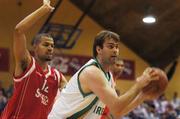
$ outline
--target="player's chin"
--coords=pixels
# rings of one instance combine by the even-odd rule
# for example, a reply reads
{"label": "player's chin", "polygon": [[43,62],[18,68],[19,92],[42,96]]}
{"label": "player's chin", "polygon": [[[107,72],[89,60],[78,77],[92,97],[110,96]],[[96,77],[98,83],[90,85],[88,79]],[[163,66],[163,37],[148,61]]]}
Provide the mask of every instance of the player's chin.
{"label": "player's chin", "polygon": [[47,56],[45,59],[45,61],[51,61],[52,60],[52,56]]}
{"label": "player's chin", "polygon": [[110,60],[111,62],[116,63],[117,59],[117,57],[111,57]]}

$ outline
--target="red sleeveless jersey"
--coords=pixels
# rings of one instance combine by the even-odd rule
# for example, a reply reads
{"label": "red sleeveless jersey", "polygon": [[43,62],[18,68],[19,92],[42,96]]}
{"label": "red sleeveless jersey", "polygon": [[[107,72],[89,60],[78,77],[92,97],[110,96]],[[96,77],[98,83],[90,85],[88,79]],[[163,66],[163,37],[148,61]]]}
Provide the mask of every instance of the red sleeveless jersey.
{"label": "red sleeveless jersey", "polygon": [[15,77],[14,78],[14,90],[13,95],[10,99],[1,116],[1,119],[46,119],[48,115],[51,110],[56,95],[58,90],[58,84],[61,78],[61,74],[55,69],[48,66],[48,70],[47,72],[43,72],[42,68],[38,65],[34,58],[32,58],[30,65],[27,69],[21,76]]}

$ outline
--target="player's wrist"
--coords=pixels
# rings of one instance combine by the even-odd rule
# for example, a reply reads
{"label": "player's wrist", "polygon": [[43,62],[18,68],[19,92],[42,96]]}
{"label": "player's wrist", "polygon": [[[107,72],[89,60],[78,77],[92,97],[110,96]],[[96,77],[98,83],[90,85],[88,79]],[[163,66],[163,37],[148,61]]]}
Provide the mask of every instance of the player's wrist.
{"label": "player's wrist", "polygon": [[136,82],[132,88],[131,88],[134,93],[137,94],[142,90],[142,89],[137,82]]}
{"label": "player's wrist", "polygon": [[48,5],[44,4],[43,6],[42,4],[42,9],[43,9],[48,12],[52,12],[54,8]]}
{"label": "player's wrist", "polygon": [[136,79],[136,84],[138,89],[141,90],[143,89],[145,85],[144,80],[146,80],[144,75],[142,75]]}

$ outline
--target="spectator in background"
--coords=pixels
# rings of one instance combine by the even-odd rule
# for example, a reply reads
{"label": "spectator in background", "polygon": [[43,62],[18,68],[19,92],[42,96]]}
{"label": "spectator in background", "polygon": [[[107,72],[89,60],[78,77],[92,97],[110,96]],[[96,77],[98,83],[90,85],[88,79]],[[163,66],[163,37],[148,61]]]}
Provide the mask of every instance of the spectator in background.
{"label": "spectator in background", "polygon": [[7,97],[3,94],[3,90],[1,88],[0,91],[0,115],[3,110],[7,102]]}
{"label": "spectator in background", "polygon": [[171,102],[171,103],[173,107],[176,112],[178,118],[180,118],[180,98],[178,98],[178,92],[174,92],[172,101]]}
{"label": "spectator in background", "polygon": [[165,118],[168,119],[176,119],[177,115],[177,113],[174,109],[172,105],[169,103],[166,107],[166,109],[164,113],[165,114]]}
{"label": "spectator in background", "polygon": [[7,97],[6,91],[5,90],[2,85],[2,82],[0,80],[0,89],[5,97]]}
{"label": "spectator in background", "polygon": [[13,84],[11,84],[8,88],[6,92],[7,96],[7,98],[10,98],[12,96],[13,92]]}
{"label": "spectator in background", "polygon": [[172,105],[174,109],[178,108],[180,105],[180,98],[178,98],[178,93],[176,92],[174,92],[172,101],[171,102]]}

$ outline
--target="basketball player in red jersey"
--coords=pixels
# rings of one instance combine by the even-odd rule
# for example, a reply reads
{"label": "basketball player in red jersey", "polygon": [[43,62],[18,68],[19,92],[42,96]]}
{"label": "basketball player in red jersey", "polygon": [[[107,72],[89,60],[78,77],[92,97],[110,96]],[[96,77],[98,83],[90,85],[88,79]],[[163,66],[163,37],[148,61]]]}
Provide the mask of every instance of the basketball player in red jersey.
{"label": "basketball player in red jersey", "polygon": [[13,50],[15,58],[15,62],[16,66],[15,65],[14,80],[14,90],[13,95],[9,101],[2,114],[0,119],[46,119],[48,114],[50,111],[54,102],[55,97],[57,93],[59,87],[63,87],[66,83],[66,81],[63,75],[55,69],[50,67],[48,63],[52,58],[54,46],[53,38],[46,34],[41,34],[36,37],[34,43],[34,52],[36,56],[32,57],[27,49],[26,45],[26,41],[25,32],[27,32],[29,28],[33,26],[38,20],[48,13],[50,13],[54,8],[50,4],[50,0],[44,0],[42,6],[24,19],[15,27],[13,45]]}

